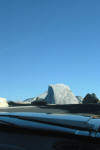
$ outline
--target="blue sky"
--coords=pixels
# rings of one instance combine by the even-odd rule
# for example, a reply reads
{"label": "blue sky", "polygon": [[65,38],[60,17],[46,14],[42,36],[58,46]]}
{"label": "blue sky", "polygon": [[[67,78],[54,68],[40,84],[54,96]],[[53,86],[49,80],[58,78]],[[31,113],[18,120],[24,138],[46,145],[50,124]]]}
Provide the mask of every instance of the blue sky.
{"label": "blue sky", "polygon": [[1,0],[0,3],[0,97],[5,97],[10,100],[18,100],[39,95],[41,93],[47,90],[48,84],[63,83],[69,85],[74,94],[84,96],[89,92],[95,92],[99,98],[100,96],[100,92],[99,88],[100,80],[100,19],[100,0],[8,0]]}

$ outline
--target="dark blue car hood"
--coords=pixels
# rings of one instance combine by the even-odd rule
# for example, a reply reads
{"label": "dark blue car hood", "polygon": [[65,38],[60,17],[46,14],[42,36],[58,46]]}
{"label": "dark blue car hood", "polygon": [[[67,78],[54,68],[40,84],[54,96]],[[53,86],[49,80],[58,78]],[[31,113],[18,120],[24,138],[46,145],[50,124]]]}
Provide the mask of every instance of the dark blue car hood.
{"label": "dark blue car hood", "polygon": [[98,119],[90,117],[75,115],[69,115],[55,114],[37,113],[33,113],[21,112],[11,113],[3,112],[1,113],[0,114],[0,124],[7,124],[5,123],[12,125],[10,124],[15,125],[19,127],[25,128],[38,129],[36,130],[40,129],[46,131],[44,130],[55,131],[59,131],[63,132],[67,134],[68,133],[76,135],[79,135],[93,137],[100,138],[100,119]]}

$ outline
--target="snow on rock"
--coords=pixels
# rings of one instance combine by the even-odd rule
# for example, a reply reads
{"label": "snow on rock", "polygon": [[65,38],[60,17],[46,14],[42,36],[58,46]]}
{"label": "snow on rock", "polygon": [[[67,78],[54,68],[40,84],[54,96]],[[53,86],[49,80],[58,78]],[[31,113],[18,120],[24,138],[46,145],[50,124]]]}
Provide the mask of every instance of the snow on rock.
{"label": "snow on rock", "polygon": [[45,99],[46,100],[48,104],[79,104],[79,102],[77,98],[76,98],[72,92],[69,87],[63,84],[54,84],[56,85],[51,84],[50,86],[49,84],[48,91],[47,95]]}
{"label": "snow on rock", "polygon": [[8,107],[8,103],[6,99],[7,98],[1,98],[0,96],[0,107]]}

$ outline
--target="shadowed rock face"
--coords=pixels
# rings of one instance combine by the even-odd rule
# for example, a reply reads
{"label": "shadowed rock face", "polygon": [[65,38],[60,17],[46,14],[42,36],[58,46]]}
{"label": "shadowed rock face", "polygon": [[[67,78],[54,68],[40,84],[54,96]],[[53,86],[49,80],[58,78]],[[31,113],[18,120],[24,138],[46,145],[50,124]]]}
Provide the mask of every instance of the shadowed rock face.
{"label": "shadowed rock face", "polygon": [[99,103],[99,99],[97,97],[95,93],[89,94],[89,93],[84,97],[83,102],[83,104],[88,104],[95,103],[93,104],[98,103]]}
{"label": "shadowed rock face", "polygon": [[0,98],[0,107],[8,107],[8,104],[6,99],[4,98]]}
{"label": "shadowed rock face", "polygon": [[48,104],[78,104],[79,103],[78,100],[71,91],[69,87],[63,84],[56,84],[54,85],[49,85],[48,92],[48,93],[45,99],[46,100]]}

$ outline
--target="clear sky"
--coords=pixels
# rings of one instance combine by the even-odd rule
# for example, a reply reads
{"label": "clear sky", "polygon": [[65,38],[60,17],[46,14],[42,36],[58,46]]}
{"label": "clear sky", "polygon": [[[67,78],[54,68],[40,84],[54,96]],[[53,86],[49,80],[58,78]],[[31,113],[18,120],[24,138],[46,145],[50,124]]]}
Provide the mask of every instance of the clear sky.
{"label": "clear sky", "polygon": [[5,97],[9,100],[18,100],[36,96],[47,90],[48,84],[61,83],[67,84],[71,89],[75,95],[85,96],[88,92],[92,93],[92,92],[96,93],[99,98],[100,96],[100,32],[100,0],[0,0],[0,97]]}

